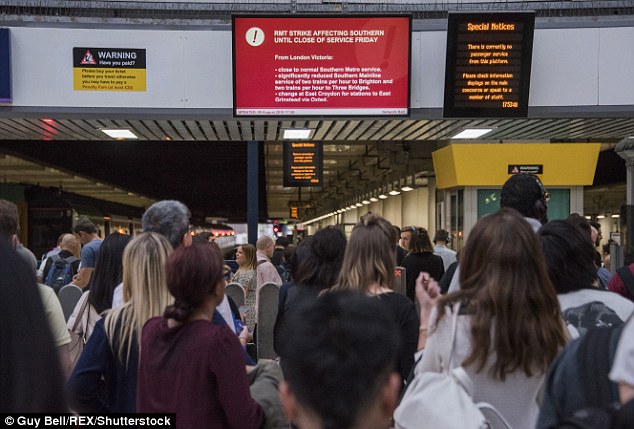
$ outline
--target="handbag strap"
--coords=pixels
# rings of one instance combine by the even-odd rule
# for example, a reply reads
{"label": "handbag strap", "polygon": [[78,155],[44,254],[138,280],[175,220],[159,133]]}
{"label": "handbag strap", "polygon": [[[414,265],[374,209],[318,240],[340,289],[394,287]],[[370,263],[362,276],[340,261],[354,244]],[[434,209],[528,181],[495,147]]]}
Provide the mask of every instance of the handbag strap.
{"label": "handbag strap", "polygon": [[[72,329],[73,333],[77,328],[83,317],[83,313],[84,313],[88,304],[88,297],[87,295],[78,312]],[[84,331],[84,335],[85,337],[85,333]]]}
{"label": "handbag strap", "polygon": [[447,363],[447,374],[451,373],[452,367],[452,361],[453,357],[457,333],[458,317],[461,305],[461,302],[455,302],[452,307],[452,321],[451,334],[450,349],[448,358]]}

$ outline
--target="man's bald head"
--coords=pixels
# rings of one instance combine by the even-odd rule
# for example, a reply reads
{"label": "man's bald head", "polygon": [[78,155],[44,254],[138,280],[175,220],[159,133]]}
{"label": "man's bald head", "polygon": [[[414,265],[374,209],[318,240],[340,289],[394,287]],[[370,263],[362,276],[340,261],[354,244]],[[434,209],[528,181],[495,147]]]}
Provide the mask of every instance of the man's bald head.
{"label": "man's bald head", "polygon": [[259,251],[263,252],[269,257],[271,257],[274,251],[275,243],[271,237],[267,236],[262,236],[257,240],[256,245],[256,249]]}
{"label": "man's bald head", "polygon": [[72,254],[76,254],[79,248],[79,242],[77,238],[74,234],[64,234],[60,243],[60,247],[62,250],[66,250],[72,253]]}

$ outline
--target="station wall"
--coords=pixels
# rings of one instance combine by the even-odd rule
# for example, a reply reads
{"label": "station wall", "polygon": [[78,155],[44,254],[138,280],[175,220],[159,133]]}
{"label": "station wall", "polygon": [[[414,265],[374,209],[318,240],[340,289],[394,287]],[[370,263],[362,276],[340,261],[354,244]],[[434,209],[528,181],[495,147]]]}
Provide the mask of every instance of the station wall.
{"label": "station wall", "polygon": [[[232,107],[232,76],[231,33],[228,29],[203,31],[72,28],[42,27],[12,27],[11,31],[13,94],[13,105],[23,107],[52,107],[119,108],[222,109],[225,116]],[[535,32],[529,106],[625,106],[634,104],[634,75],[630,71],[634,66],[634,27],[607,27],[603,28],[537,28]],[[147,91],[141,92],[74,91],[73,86],[73,65],[72,52],[74,47],[147,49]],[[412,59],[411,98],[412,108],[441,109],[443,103],[446,31],[415,31],[412,36]]]}

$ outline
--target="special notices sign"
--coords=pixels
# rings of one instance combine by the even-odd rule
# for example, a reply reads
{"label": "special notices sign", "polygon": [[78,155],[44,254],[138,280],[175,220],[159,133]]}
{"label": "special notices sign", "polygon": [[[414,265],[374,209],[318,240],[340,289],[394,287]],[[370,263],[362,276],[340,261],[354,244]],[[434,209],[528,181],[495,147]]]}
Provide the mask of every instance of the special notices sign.
{"label": "special notices sign", "polygon": [[357,115],[407,115],[409,111],[409,83],[411,18],[407,16],[334,16],[317,16],[269,17],[233,17],[234,116]]}
{"label": "special notices sign", "polygon": [[283,187],[321,187],[323,182],[323,144],[320,142],[293,142],[285,141],[283,147],[284,166]]}
{"label": "special notices sign", "polygon": [[527,117],[535,13],[508,13],[468,13],[450,13],[448,19],[448,33],[444,103],[444,117]]}
{"label": "special notices sign", "polygon": [[94,48],[75,47],[73,51],[73,74],[74,90],[79,91],[137,91],[142,92],[146,91],[146,49]]}

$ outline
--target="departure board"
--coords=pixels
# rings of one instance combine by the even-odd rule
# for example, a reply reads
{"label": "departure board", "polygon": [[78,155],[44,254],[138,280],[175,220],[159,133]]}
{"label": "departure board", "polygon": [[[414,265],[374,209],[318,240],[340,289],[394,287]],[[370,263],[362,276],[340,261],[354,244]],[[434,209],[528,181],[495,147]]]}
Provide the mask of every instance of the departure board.
{"label": "departure board", "polygon": [[323,144],[320,142],[292,142],[288,141],[283,144],[284,169],[283,182],[283,187],[321,187],[323,183]]}
{"label": "departure board", "polygon": [[444,108],[443,117],[527,117],[535,14],[529,13],[501,12],[503,13],[450,13],[448,19],[447,51],[445,79]]}

